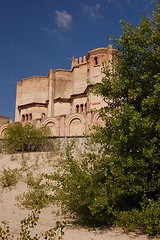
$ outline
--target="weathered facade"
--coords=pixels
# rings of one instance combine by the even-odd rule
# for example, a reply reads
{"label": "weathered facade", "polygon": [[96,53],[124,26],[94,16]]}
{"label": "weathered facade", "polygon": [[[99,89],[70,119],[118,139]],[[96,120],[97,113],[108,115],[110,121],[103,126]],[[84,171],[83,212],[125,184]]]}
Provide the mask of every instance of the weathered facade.
{"label": "weathered facade", "polygon": [[15,122],[33,122],[38,127],[45,125],[50,126],[53,136],[81,136],[89,133],[89,128],[95,123],[100,123],[101,121],[96,110],[100,109],[104,104],[100,96],[94,96],[90,91],[89,83],[96,83],[101,81],[102,77],[101,68],[102,70],[102,64],[106,65],[111,58],[115,50],[113,50],[111,44],[106,48],[99,48],[89,51],[86,56],[72,59],[72,64],[70,70],[59,69],[55,70],[51,69],[48,74],[48,76],[35,76],[23,79],[22,82],[17,83],[16,103],[15,114]]}

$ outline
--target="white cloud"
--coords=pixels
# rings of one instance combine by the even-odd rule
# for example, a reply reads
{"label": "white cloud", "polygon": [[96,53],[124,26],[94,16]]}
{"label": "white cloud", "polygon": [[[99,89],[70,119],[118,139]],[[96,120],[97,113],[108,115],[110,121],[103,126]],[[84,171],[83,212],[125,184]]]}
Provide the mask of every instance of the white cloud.
{"label": "white cloud", "polygon": [[101,6],[98,2],[96,5],[91,5],[93,6],[86,4],[84,5],[83,9],[84,13],[90,17],[90,18],[95,19],[96,19],[96,18],[101,16],[100,12],[101,8]]}
{"label": "white cloud", "polygon": [[71,14],[70,14],[65,11],[60,11],[56,10],[55,15],[55,19],[57,26],[59,30],[66,30],[71,28],[72,17]]}

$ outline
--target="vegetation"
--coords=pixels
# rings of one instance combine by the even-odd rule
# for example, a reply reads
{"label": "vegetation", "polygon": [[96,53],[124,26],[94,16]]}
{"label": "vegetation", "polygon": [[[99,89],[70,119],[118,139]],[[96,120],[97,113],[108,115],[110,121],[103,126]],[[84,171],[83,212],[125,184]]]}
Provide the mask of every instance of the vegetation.
{"label": "vegetation", "polygon": [[42,175],[41,175],[36,178],[34,178],[32,173],[29,173],[27,176],[27,186],[29,189],[29,191],[21,196],[16,197],[16,198],[21,204],[27,208],[31,209],[35,209],[35,207],[39,209],[41,209],[51,202],[53,197],[48,194],[48,192],[51,188],[51,184],[47,181],[43,181],[44,179]]}
{"label": "vegetation", "polygon": [[118,39],[113,39],[113,43],[116,47],[118,51],[114,55],[108,67],[104,67],[103,71],[104,75],[101,84],[97,84],[94,89],[95,94],[100,94],[106,102],[106,107],[100,110],[100,115],[106,124],[104,128],[96,127],[97,131],[94,135],[94,140],[101,144],[101,149],[100,154],[91,153],[85,154],[81,160],[76,160],[72,153],[68,151],[66,161],[58,173],[52,177],[58,182],[55,191],[57,201],[62,205],[62,209],[70,212],[76,215],[79,220],[89,225],[117,224],[131,228],[140,228],[143,232],[159,236],[160,234],[160,130],[159,112],[160,106],[160,12],[160,1],[156,1],[156,11],[154,11],[152,20],[143,16],[141,22],[136,28],[122,21],[123,35]]}
{"label": "vegetation", "polygon": [[[0,224],[0,239],[11,240],[11,239],[24,240],[32,239],[36,240],[40,239],[57,240],[62,240],[64,234],[63,230],[65,226],[65,222],[61,222],[57,221],[56,226],[46,231],[41,234],[33,234],[32,230],[38,223],[39,218],[40,214],[40,209],[44,208],[48,204],[52,202],[53,196],[48,193],[52,186],[49,181],[44,179],[43,175],[38,172],[40,166],[42,167],[48,164],[52,167],[50,160],[53,159],[53,153],[45,153],[43,156],[41,153],[41,162],[39,161],[40,157],[39,153],[34,154],[34,158],[30,159],[31,156],[30,153],[25,154],[23,153],[19,156],[20,158],[18,159],[16,154],[10,156],[11,161],[19,160],[21,163],[21,167],[13,169],[8,168],[4,168],[0,176],[0,182],[3,187],[8,187],[15,186],[19,178],[26,182],[29,191],[21,196],[16,197],[19,201],[18,206],[25,206],[25,207],[33,210],[25,219],[21,220],[21,226],[19,232],[14,235],[11,234],[10,227],[8,222],[4,221]],[[32,171],[30,170],[34,171],[34,177]]]}
{"label": "vegetation", "polygon": [[[42,233],[41,237],[39,234],[35,234],[35,236],[32,236],[31,232],[31,228],[32,229],[36,226],[39,219],[40,210],[34,209],[28,216],[28,217],[22,220],[21,221],[21,226],[20,231],[18,235],[17,240],[35,240],[42,239],[43,236],[43,239],[51,240],[62,240],[64,235],[63,228],[65,227],[65,223],[60,223],[58,220],[55,227],[50,229],[44,233]],[[4,221],[2,222],[3,226],[1,227],[0,225],[0,236],[2,240],[10,240],[15,239],[14,235],[11,236],[10,233],[10,229],[8,224]]]}
{"label": "vegetation", "polygon": [[40,151],[45,150],[45,149],[47,146],[47,138],[50,134],[50,131],[48,127],[43,127],[38,129],[32,124],[27,124],[23,126],[21,123],[17,123],[13,124],[9,124],[6,130],[5,129],[4,140],[4,147],[7,153],[25,152]]}
{"label": "vegetation", "polygon": [[16,186],[16,184],[18,180],[20,177],[20,173],[17,168],[13,169],[7,168],[9,169],[4,168],[1,175],[0,176],[0,182],[3,188],[6,187]]}

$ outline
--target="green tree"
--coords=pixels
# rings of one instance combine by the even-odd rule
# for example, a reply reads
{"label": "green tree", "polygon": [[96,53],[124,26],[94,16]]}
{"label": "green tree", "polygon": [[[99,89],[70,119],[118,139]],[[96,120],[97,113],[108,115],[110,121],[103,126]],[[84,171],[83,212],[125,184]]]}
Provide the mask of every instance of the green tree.
{"label": "green tree", "polygon": [[50,131],[48,127],[43,127],[38,129],[32,124],[27,124],[23,126],[21,123],[16,123],[14,124],[9,124],[6,130],[5,129],[4,142],[4,146],[5,150],[9,153],[21,152],[38,151],[44,149],[46,145],[47,139],[47,138],[50,134]]}
{"label": "green tree", "polygon": [[[119,39],[113,39],[113,44],[118,51],[114,55],[109,67],[103,68],[104,76],[101,84],[95,86],[94,92],[102,95],[107,105],[100,113],[105,122],[105,128],[101,128],[95,135],[95,139],[103,143],[104,152],[107,156],[104,160],[108,162],[106,170],[110,169],[111,173],[107,175],[113,183],[110,191],[115,193],[115,202],[114,209],[117,211],[131,211],[135,208],[141,210],[148,206],[150,200],[157,201],[157,209],[158,217],[160,217],[160,206],[159,202],[160,194],[160,1],[156,1],[156,10],[154,11],[152,20],[146,17],[142,17],[141,22],[136,28],[122,21],[123,33]],[[105,113],[109,113],[109,118]],[[144,201],[146,204],[144,208]]]}
{"label": "green tree", "polygon": [[[106,147],[105,152],[111,156],[108,158],[115,162],[115,165],[120,164],[121,173],[128,183],[129,190],[128,194],[132,193],[132,202],[135,195],[135,200],[141,199],[144,193],[150,196],[157,198],[160,187],[160,129],[160,2],[157,0],[157,9],[153,14],[153,20],[142,16],[142,21],[137,27],[133,27],[129,24],[122,22],[123,33],[119,39],[114,39],[113,42],[118,51],[114,56],[110,66],[104,68],[104,76],[101,84],[95,87],[95,92],[101,94],[107,103],[107,106],[101,110],[101,115],[105,122],[105,128],[101,131],[104,143]],[[106,113],[110,113],[110,117],[106,117]]]}
{"label": "green tree", "polygon": [[88,224],[111,224],[116,223],[120,225],[124,225],[132,229],[137,226],[147,233],[160,235],[160,131],[160,47],[160,1],[156,1],[156,9],[153,13],[153,18],[142,17],[140,24],[136,27],[121,21],[123,33],[119,39],[113,39],[113,43],[117,50],[110,62],[109,66],[103,69],[104,76],[101,83],[94,86],[93,93],[101,95],[106,103],[106,107],[100,110],[100,114],[105,123],[105,127],[96,127],[97,131],[94,135],[94,140],[101,144],[101,150],[99,156],[91,153],[76,161],[72,155],[67,155],[67,159],[63,166],[63,171],[55,175],[58,185],[56,192],[56,199],[61,201],[62,207],[77,215],[79,219],[84,221]]}

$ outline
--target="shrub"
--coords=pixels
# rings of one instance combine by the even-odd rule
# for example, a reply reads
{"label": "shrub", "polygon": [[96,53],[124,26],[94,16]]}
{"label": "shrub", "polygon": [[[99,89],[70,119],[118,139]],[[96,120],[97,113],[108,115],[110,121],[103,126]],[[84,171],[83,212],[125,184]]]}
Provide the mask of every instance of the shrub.
{"label": "shrub", "polygon": [[7,168],[9,169],[3,169],[2,174],[0,176],[0,182],[2,185],[2,187],[7,187],[16,186],[16,184],[20,176],[20,173],[18,169],[17,168],[13,169]]}
{"label": "shrub", "polygon": [[23,205],[27,208],[32,209],[36,208],[35,207],[40,209],[44,207],[50,202],[52,201],[52,196],[49,195],[48,192],[49,191],[51,187],[49,183],[47,182],[43,182],[43,177],[42,175],[38,176],[40,177],[34,178],[32,173],[29,173],[27,176],[27,186],[29,189],[29,191],[21,196],[16,197],[17,200]]}
{"label": "shrub", "polygon": [[160,200],[158,197],[158,192],[148,198],[149,194],[144,192],[142,187],[139,183],[138,176],[139,172],[131,172],[128,175],[125,171],[126,168],[125,163],[121,162],[117,159],[115,159],[111,156],[106,156],[103,150],[100,154],[91,152],[86,153],[80,157],[75,158],[72,153],[70,148],[67,148],[66,159],[63,164],[58,170],[56,173],[46,176],[47,178],[55,180],[56,184],[53,188],[55,201],[61,206],[63,214],[69,212],[73,214],[81,224],[84,224],[90,226],[115,225],[124,226],[131,230],[138,228],[143,232],[151,235],[155,235],[159,236],[160,230]]}
{"label": "shrub", "polygon": [[13,124],[9,124],[6,130],[5,129],[4,140],[4,147],[7,153],[26,152],[35,151],[39,151],[44,150],[47,144],[47,138],[50,134],[50,131],[48,127],[43,127],[38,129],[32,124],[27,124],[24,126],[20,123],[17,123]]}
{"label": "shrub", "polygon": [[127,227],[128,229],[133,230],[139,228],[141,231],[150,235],[155,235],[158,237],[160,237],[160,198],[156,201],[152,200],[148,200],[146,204],[142,203],[142,210],[134,209],[131,211],[118,212],[115,224],[119,226]]}
{"label": "shrub", "polygon": [[112,204],[114,204],[114,196],[110,195],[109,181],[107,182],[107,178],[105,170],[105,161],[102,162],[101,156],[90,153],[85,153],[81,158],[75,159],[69,149],[67,149],[66,158],[62,166],[60,166],[58,171],[52,175],[48,175],[47,178],[54,179],[56,182],[54,189],[54,198],[56,202],[60,204],[63,213],[69,212],[74,214],[82,224],[93,226],[97,226],[106,224],[109,225],[111,224],[114,218],[112,211]]}

